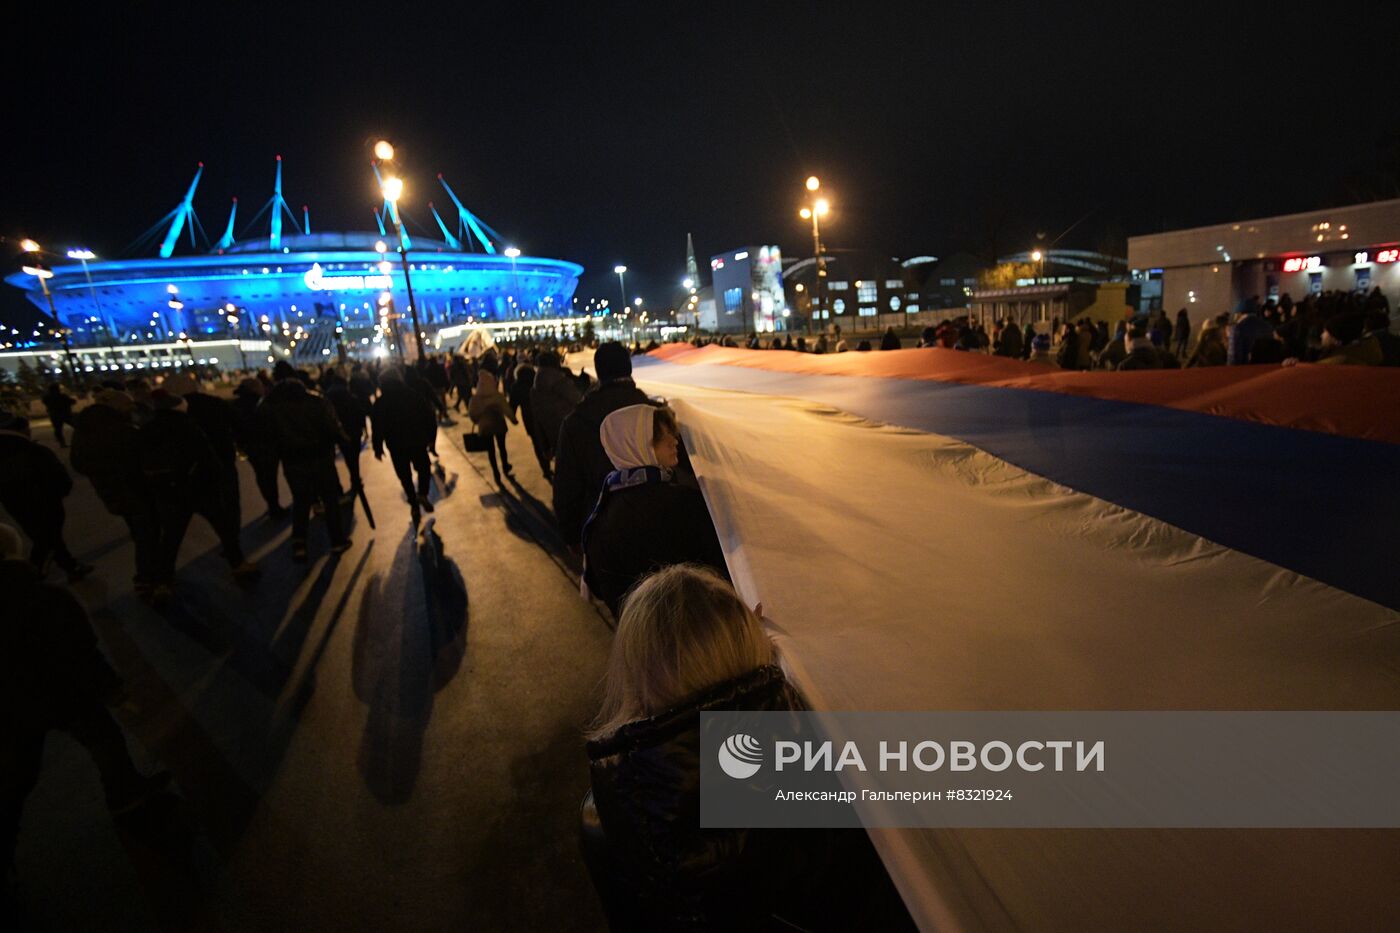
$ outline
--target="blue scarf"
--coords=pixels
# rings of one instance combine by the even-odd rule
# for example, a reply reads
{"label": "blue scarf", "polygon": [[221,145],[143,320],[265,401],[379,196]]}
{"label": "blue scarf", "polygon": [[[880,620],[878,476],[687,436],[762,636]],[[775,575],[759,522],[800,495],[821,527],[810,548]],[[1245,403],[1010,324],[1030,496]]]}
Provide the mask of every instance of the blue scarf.
{"label": "blue scarf", "polygon": [[665,482],[670,480],[670,471],[654,466],[632,467],[612,471],[606,477],[602,485],[599,496],[594,508],[582,527],[581,544],[586,558],[590,527],[601,512],[610,495],[620,490]]}

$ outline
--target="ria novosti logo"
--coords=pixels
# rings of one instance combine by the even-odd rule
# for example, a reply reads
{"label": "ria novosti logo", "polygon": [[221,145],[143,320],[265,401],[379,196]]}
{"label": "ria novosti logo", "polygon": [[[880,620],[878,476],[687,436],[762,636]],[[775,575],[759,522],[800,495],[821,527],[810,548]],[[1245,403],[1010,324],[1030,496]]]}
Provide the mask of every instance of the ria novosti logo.
{"label": "ria novosti logo", "polygon": [[738,733],[727,738],[719,749],[718,756],[719,763],[725,774],[734,779],[743,780],[752,777],[761,767],[763,760],[762,747],[758,740],[748,734]]}

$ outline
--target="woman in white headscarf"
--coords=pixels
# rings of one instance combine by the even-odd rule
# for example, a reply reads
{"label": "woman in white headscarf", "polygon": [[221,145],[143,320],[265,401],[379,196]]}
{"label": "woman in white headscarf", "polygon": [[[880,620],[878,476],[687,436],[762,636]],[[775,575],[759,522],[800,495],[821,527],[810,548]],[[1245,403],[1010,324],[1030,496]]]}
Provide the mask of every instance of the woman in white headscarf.
{"label": "woman in white headscarf", "polygon": [[[487,450],[494,478],[497,484],[501,484],[501,470],[508,477],[512,477],[512,469],[507,456],[506,446],[507,420],[518,425],[518,420],[511,411],[507,397],[499,390],[496,377],[490,372],[484,369],[479,373],[476,391],[468,404],[468,415],[475,425],[478,433],[488,438]],[[500,451],[500,465],[498,469],[496,450]]]}
{"label": "woman in white headscarf", "polygon": [[601,443],[615,469],[604,481],[595,510],[584,526],[585,578],[589,591],[607,603],[617,618],[628,591],[649,573],[672,564],[695,563],[708,566],[728,578],[724,555],[702,494],[697,488],[673,482],[673,472],[679,460],[680,436],[673,411],[641,403],[619,409],[606,416],[600,428]]}

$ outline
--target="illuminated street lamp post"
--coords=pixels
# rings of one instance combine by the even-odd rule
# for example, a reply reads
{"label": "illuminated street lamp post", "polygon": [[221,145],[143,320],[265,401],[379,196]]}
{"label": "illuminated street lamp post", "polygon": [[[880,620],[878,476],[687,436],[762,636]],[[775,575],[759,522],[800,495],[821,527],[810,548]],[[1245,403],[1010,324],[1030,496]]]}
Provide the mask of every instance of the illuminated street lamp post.
{"label": "illuminated street lamp post", "polygon": [[[819,218],[829,213],[829,201],[825,198],[816,198],[810,206],[803,206],[799,213],[802,220],[810,219],[812,224],[814,256],[817,268],[817,286],[814,307],[819,308],[826,316],[828,323],[832,320],[830,311],[827,307],[826,294],[826,281],[827,275],[826,260],[820,237]],[[805,186],[808,191],[814,193],[820,189],[820,180],[815,176],[809,176],[806,181]]]}
{"label": "illuminated street lamp post", "polygon": [[[388,324],[388,334],[393,343],[395,351],[401,364],[404,360],[404,353],[403,342],[398,329],[397,320],[398,316],[395,310],[391,290],[387,289],[380,295],[379,304],[381,311],[381,318]],[[375,248],[381,257],[379,268],[382,274],[388,279],[392,267],[388,260],[383,258],[387,250],[387,246],[382,239],[375,243]]]}
{"label": "illuminated street lamp post", "polygon": [[621,300],[620,308],[625,312],[627,305],[624,275],[628,268],[624,265],[615,265],[614,270],[619,279]]}
{"label": "illuminated street lamp post", "polygon": [[110,352],[115,353],[115,335],[102,311],[88,265],[89,260],[97,258],[93,252],[87,249],[73,249],[67,251],[67,256],[80,261],[94,306],[96,315],[108,337],[108,344]]}
{"label": "illuminated street lamp post", "polygon": [[34,266],[23,266],[23,271],[38,278],[43,293],[47,301],[53,322],[62,338],[65,356],[65,364],[68,369],[70,381],[77,382],[80,378],[80,371],[74,361],[67,329],[58,317],[53,296],[47,285],[47,279],[54,275],[51,271],[44,269],[40,258],[41,246],[32,239],[24,239],[21,243],[21,250],[33,256]]}
{"label": "illuminated street lamp post", "polygon": [[410,314],[414,329],[415,342],[418,360],[426,359],[426,355],[421,328],[411,284],[410,267],[407,252],[403,245],[402,225],[398,205],[403,189],[403,183],[401,179],[391,176],[385,179],[383,186],[384,196],[390,207],[390,216],[399,239],[398,249],[401,259]]}
{"label": "illuminated street lamp post", "polygon": [[519,290],[517,268],[516,262],[521,253],[519,249],[513,246],[505,248],[504,254],[511,259],[512,270],[513,292],[512,298],[516,301],[518,308],[519,302]]}

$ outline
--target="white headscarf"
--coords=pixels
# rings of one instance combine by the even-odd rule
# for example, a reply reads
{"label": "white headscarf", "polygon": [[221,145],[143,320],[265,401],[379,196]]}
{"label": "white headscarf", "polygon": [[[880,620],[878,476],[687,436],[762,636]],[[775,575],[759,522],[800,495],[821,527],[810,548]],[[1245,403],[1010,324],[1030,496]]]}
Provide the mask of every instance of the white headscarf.
{"label": "white headscarf", "polygon": [[600,426],[600,438],[606,453],[616,469],[631,469],[647,466],[659,466],[653,444],[655,408],[648,404],[639,404],[621,408],[607,415]]}

